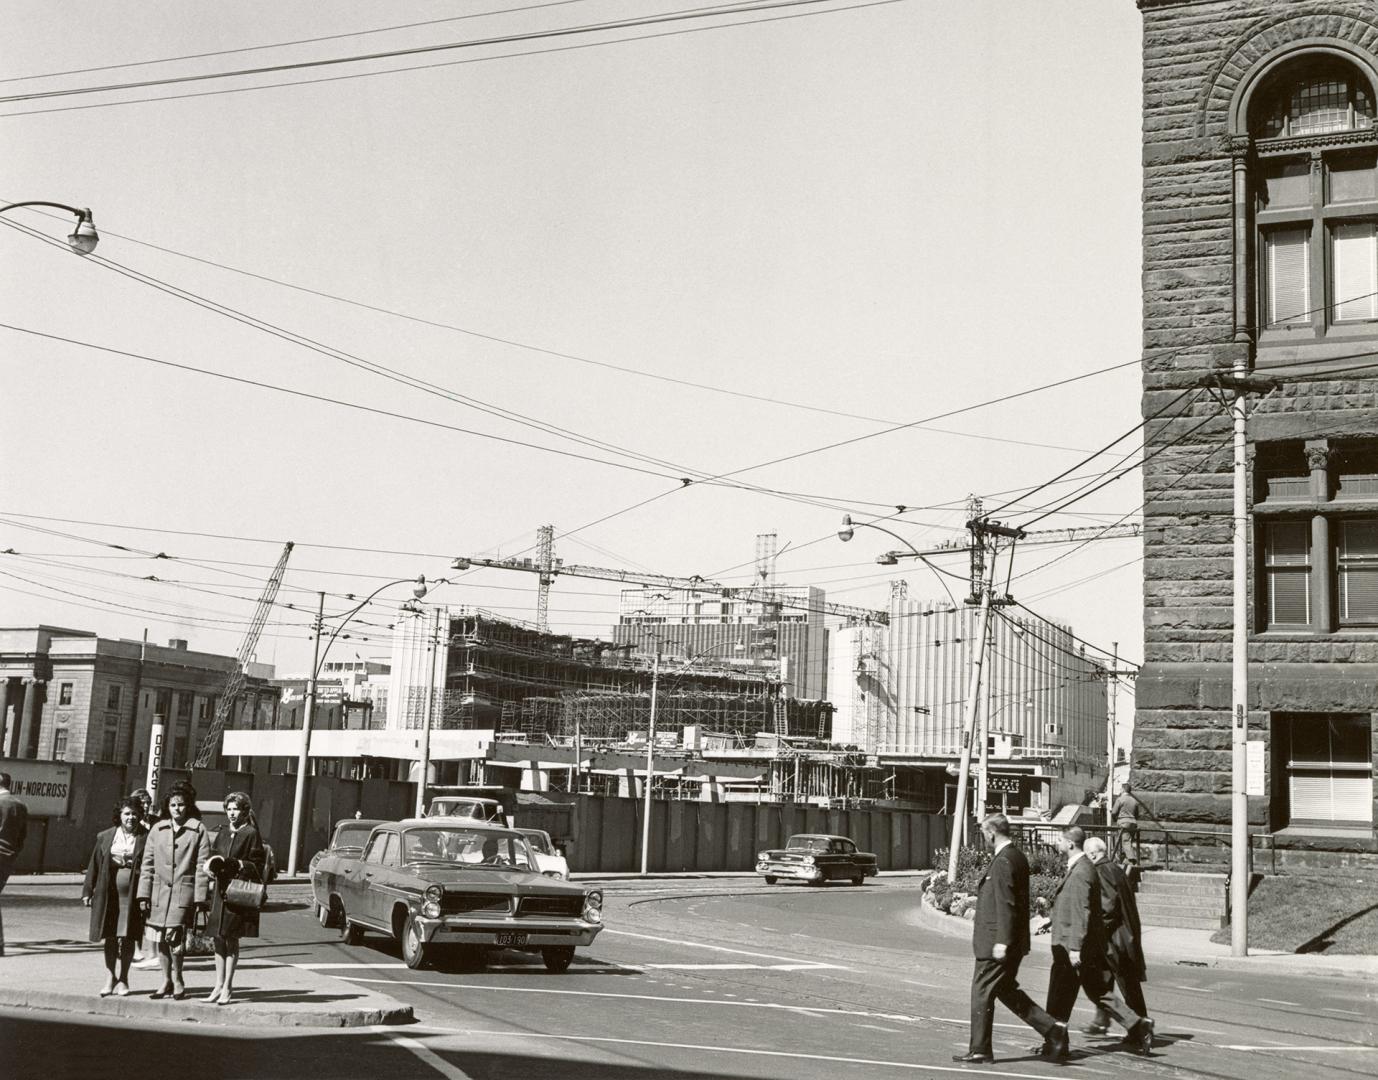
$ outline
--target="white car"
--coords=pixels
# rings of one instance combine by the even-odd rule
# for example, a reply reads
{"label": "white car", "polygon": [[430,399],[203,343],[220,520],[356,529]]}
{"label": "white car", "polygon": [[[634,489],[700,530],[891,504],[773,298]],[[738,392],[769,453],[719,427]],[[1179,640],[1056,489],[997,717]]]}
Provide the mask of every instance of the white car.
{"label": "white car", "polygon": [[568,880],[569,872],[567,860],[554,845],[550,836],[545,830],[520,828],[516,830],[526,838],[535,855],[539,871],[544,875],[560,880]]}

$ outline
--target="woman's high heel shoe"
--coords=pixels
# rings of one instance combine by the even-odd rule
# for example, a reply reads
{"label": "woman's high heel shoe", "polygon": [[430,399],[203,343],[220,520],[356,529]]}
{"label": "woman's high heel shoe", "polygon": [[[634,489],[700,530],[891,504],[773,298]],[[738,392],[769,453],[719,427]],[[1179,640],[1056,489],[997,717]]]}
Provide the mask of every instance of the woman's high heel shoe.
{"label": "woman's high heel shoe", "polygon": [[161,999],[173,996],[173,983],[167,982],[161,988],[150,995],[152,999]]}

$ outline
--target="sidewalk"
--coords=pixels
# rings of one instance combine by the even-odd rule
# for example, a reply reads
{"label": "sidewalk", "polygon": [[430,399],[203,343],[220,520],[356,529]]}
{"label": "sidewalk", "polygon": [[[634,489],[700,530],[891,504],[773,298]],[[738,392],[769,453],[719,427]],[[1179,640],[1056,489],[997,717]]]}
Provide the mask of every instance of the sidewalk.
{"label": "sidewalk", "polygon": [[70,912],[56,916],[24,904],[5,904],[6,954],[0,958],[0,1007],[28,1008],[138,1019],[197,1021],[211,1024],[262,1027],[350,1027],[414,1022],[412,1007],[387,996],[323,974],[254,958],[252,942],[247,940],[236,978],[235,999],[228,1007],[203,1003],[214,981],[213,957],[187,957],[184,972],[188,996],[184,1001],[152,1000],[150,994],[162,984],[161,970],[135,968],[130,971],[131,993],[126,997],[100,997],[98,993],[106,978],[101,945],[87,942],[85,908],[75,926]]}
{"label": "sidewalk", "polygon": [[[1143,949],[1151,967],[1156,961],[1222,969],[1295,976],[1346,977],[1378,980],[1378,957],[1358,955],[1297,954],[1255,949],[1242,958],[1232,956],[1230,946],[1210,941],[1213,931],[1204,929],[1185,929],[1150,926],[1143,929]],[[926,904],[918,904],[918,924],[948,936],[971,939],[973,921],[944,914]]]}

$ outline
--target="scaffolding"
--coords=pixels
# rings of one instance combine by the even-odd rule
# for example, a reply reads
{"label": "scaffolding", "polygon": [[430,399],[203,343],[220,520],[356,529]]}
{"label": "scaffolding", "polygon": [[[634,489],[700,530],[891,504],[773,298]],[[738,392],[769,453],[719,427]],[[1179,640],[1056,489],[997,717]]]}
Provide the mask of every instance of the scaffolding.
{"label": "scaffolding", "polygon": [[[491,729],[500,734],[520,734],[533,741],[569,739],[578,731],[584,738],[624,742],[634,732],[646,732],[650,723],[650,692],[654,673],[652,660],[605,642],[542,632],[538,627],[500,618],[476,609],[453,609],[450,614],[445,685],[436,689],[431,722],[435,729]],[[660,671],[656,726],[667,733],[689,726],[751,737],[760,732],[825,739],[831,730],[831,705],[785,698],[778,678],[769,669],[716,662]],[[425,724],[427,689],[415,686],[404,689],[403,726],[415,729]]]}

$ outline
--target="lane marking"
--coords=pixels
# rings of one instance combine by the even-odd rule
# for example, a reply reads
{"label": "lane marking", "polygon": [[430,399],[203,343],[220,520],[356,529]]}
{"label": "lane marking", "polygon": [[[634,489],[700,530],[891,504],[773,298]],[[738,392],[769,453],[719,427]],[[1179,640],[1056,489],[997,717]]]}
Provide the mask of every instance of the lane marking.
{"label": "lane marking", "polygon": [[[728,1054],[816,1061],[859,1066],[884,1067],[893,1069],[971,1075],[970,1070],[960,1066],[930,1065],[905,1061],[896,1061],[749,1048],[617,1038],[604,1036],[576,1035],[524,1032],[520,1033],[474,1029],[449,1029],[448,1034],[468,1036],[492,1036],[522,1040],[531,1039],[545,1039],[581,1043],[601,1043]],[[979,1071],[982,1076],[1012,1077],[1016,1080],[1046,1080],[1046,1074],[1007,1071],[984,1068]],[[1101,1072],[1083,1068],[1082,1072]]]}
{"label": "lane marking", "polygon": [[448,1080],[473,1080],[467,1073],[447,1062],[417,1040],[383,1027],[382,1032],[399,1046],[407,1050],[434,1069]]}
{"label": "lane marking", "polygon": [[1256,1000],[1266,1003],[1292,1007],[1304,1007],[1299,1003],[1275,999],[1257,998]]}
{"label": "lane marking", "polygon": [[689,970],[735,970],[794,971],[824,969],[847,970],[838,965],[823,963],[761,964],[745,963],[645,963],[637,966],[648,969]]}
{"label": "lane marking", "polygon": [[1209,994],[1215,992],[1211,989],[1201,988],[1171,984],[1166,984],[1171,988],[1177,989],[1190,992],[1203,993]]}
{"label": "lane marking", "polygon": [[404,963],[364,963],[331,962],[327,963],[296,963],[289,965],[295,968],[310,970],[378,969],[394,969],[407,967]]}
{"label": "lane marking", "polygon": [[1328,1046],[1306,1045],[1258,1045],[1222,1044],[1221,1048],[1239,1051],[1279,1051],[1338,1052],[1378,1052],[1378,1046]]}
{"label": "lane marking", "polygon": [[910,979],[903,979],[902,981],[908,984],[929,988],[943,990],[947,990],[951,988]]}
{"label": "lane marking", "polygon": [[[1170,1027],[1172,1031],[1184,1031],[1212,1035],[1222,1035],[1226,1032],[1214,1029],[1203,1029],[1180,1024],[1174,1022],[1169,1025],[1165,1025],[1165,1029]],[[1160,1034],[1171,1034],[1166,1029]]]}
{"label": "lane marking", "polygon": [[1328,1011],[1358,1017],[1362,1019],[1368,1019],[1370,1015],[1356,1011],[1331,1007],[1323,1007],[1322,1011]]}
{"label": "lane marking", "polygon": [[769,954],[699,942],[686,941],[660,936],[615,929],[605,927],[602,933],[655,941],[693,948],[699,948],[719,952],[771,960],[795,963],[800,962],[799,957]]}
{"label": "lane marking", "polygon": [[[941,1019],[911,1015],[777,1003],[661,995],[638,994],[547,988],[479,985],[424,981],[410,981],[386,979],[373,979],[356,976],[342,976],[352,982],[451,988],[468,992],[482,991],[504,993],[520,993],[636,1000],[685,1004],[705,1004],[735,1008],[752,1008],[794,1012],[809,1015],[834,1015],[912,1023],[933,1022]],[[943,1022],[967,1024],[968,1020]],[[1020,1027],[1024,1025],[997,1025]]]}

